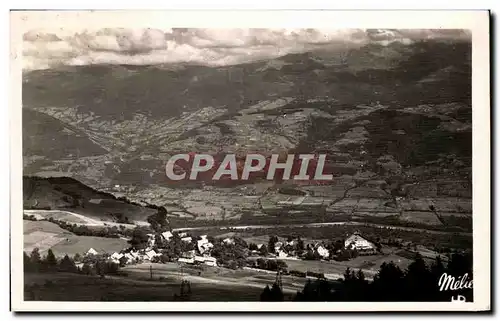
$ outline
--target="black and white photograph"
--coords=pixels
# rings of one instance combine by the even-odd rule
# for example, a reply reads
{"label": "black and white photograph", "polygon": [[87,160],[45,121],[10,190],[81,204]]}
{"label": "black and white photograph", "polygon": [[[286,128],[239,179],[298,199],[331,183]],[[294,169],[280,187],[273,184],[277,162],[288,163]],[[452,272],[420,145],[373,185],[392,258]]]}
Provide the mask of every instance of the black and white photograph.
{"label": "black and white photograph", "polygon": [[[12,261],[14,306],[20,310],[91,310],[94,302],[100,311],[108,307],[169,312],[200,303],[221,304],[220,311],[232,309],[278,311],[315,307],[320,310],[377,310],[400,305],[409,310],[490,310],[489,79],[489,16],[487,12],[441,12],[426,19],[425,12],[405,14],[421,24],[368,28],[360,13],[359,27],[338,26],[319,15],[323,25],[270,27],[264,22],[278,12],[261,15],[263,27],[254,26],[259,14],[247,15],[252,27],[191,23],[153,24],[162,18],[161,11],[151,15],[132,11],[115,13],[95,12],[20,11],[10,14],[19,23],[12,29],[17,77],[19,136],[11,148],[17,151],[16,192],[11,213]],[[219,20],[207,12],[191,19]],[[371,20],[385,20],[382,13],[371,12]],[[451,18],[431,23],[448,13]],[[145,302],[164,305],[139,306]]]}

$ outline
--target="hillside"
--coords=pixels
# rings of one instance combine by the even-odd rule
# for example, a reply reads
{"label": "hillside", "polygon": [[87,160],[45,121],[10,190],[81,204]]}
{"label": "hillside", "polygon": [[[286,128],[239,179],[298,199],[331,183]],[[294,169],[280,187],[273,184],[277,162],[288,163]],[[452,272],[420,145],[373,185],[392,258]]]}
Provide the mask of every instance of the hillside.
{"label": "hillside", "polygon": [[[44,177],[69,176],[97,190],[106,192],[108,196],[84,195],[81,201],[69,192],[59,193],[52,184],[40,183],[33,194],[25,199],[25,206],[32,206],[35,199],[40,203],[36,206],[73,207],[78,213],[111,220],[122,212],[132,220],[143,220],[148,211],[114,199],[121,196],[141,204],[148,203],[166,207],[171,217],[186,225],[217,221],[267,222],[303,220],[310,221],[388,217],[399,221],[445,226],[471,227],[472,205],[471,164],[472,160],[471,45],[467,41],[427,40],[406,45],[397,41],[386,46],[373,44],[341,53],[322,50],[288,55],[270,60],[222,67],[212,67],[182,64],[148,66],[104,65],[78,66],[28,72],[23,77],[23,150],[25,175]],[[172,154],[189,152],[220,153],[327,153],[327,165],[335,175],[331,184],[291,186],[263,180],[232,186],[207,181],[195,183],[173,184],[166,179],[164,165]],[[295,199],[277,192],[282,187],[298,189],[309,194],[296,206],[280,206]]]}
{"label": "hillside", "polygon": [[147,217],[157,212],[155,208],[132,203],[124,198],[117,198],[111,194],[95,190],[72,178],[66,177],[41,178],[37,177],[25,177],[23,179],[23,200],[25,209],[60,210],[66,210],[99,220],[122,223],[128,223],[132,224],[136,221],[146,221]]}

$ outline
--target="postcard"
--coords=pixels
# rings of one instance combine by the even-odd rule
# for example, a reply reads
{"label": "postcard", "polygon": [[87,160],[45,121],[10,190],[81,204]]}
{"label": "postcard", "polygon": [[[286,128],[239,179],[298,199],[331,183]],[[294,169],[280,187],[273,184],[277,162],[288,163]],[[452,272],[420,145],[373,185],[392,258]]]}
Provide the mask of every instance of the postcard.
{"label": "postcard", "polygon": [[491,310],[489,11],[285,11],[11,11],[11,310],[16,311],[287,311],[487,311]]}

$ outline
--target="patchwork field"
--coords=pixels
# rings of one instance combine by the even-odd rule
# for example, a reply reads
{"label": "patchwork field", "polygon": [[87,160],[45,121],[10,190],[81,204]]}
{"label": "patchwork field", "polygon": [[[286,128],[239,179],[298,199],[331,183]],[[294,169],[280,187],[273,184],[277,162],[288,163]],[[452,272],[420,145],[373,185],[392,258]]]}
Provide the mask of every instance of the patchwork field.
{"label": "patchwork field", "polygon": [[51,249],[56,256],[62,256],[66,254],[72,256],[77,253],[83,254],[92,248],[100,252],[109,252],[120,251],[128,246],[127,241],[123,239],[108,238],[88,236],[79,236],[62,229],[55,224],[45,221],[33,221],[23,220],[24,236],[24,251],[31,252],[34,248],[38,248],[42,254]]}
{"label": "patchwork field", "polygon": [[433,212],[413,211],[405,211],[400,218],[401,220],[409,222],[413,222],[431,225],[442,225],[442,224],[438,218]]}

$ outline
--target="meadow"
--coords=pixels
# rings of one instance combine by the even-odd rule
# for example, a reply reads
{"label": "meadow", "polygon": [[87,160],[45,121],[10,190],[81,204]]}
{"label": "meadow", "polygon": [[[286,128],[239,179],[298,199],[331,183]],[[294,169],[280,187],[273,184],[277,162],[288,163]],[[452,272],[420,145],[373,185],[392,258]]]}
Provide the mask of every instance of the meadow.
{"label": "meadow", "polygon": [[71,233],[50,222],[44,221],[33,221],[23,220],[24,234],[24,250],[29,253],[35,248],[39,248],[40,252],[45,253],[50,247],[56,256],[63,256],[66,254],[73,256],[77,253],[82,254],[86,253],[91,247],[100,252],[105,252],[109,253],[118,252],[128,247],[127,241],[120,238],[109,238],[89,236],[79,236]]}

